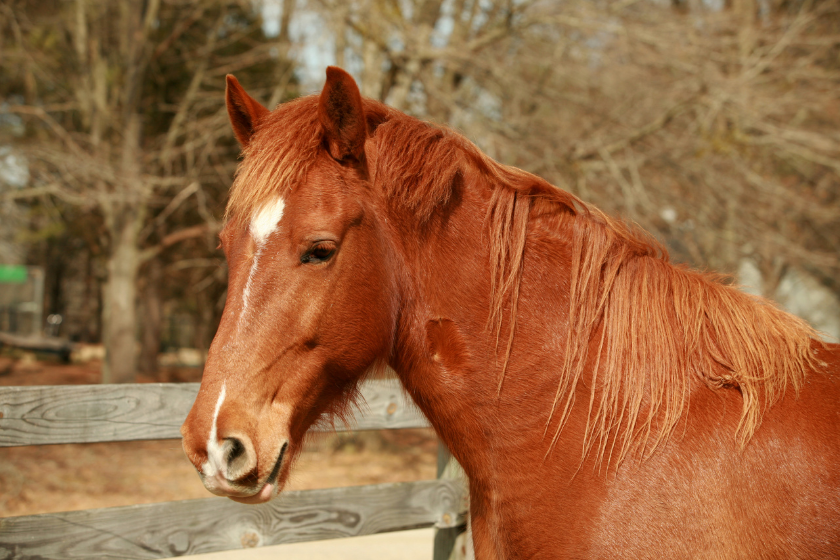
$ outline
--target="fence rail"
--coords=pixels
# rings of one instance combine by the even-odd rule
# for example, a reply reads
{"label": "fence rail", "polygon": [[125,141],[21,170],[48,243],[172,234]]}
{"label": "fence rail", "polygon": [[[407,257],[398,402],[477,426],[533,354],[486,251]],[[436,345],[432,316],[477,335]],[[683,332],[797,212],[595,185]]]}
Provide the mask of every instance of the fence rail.
{"label": "fence rail", "polygon": [[[101,558],[152,559],[287,543],[328,539],[434,526],[438,528],[434,560],[450,559],[455,534],[461,531],[465,522],[467,494],[462,480],[444,477],[436,480],[283,493],[279,499],[257,506],[244,506],[221,497],[0,519],[0,558]],[[0,387],[0,447],[34,445],[180,438],[179,429],[195,398],[199,384],[138,384],[127,385]],[[368,381],[362,387],[363,403],[352,426],[336,425],[337,430],[361,430],[429,427],[428,422],[393,381]],[[322,425],[315,430],[333,430]]]}
{"label": "fence rail", "polygon": [[[195,399],[199,384],[195,383],[178,384],[128,384],[72,386],[36,386],[0,387],[0,447],[68,443],[83,443],[161,439],[180,439],[179,429]],[[337,430],[364,430],[429,427],[428,421],[405,396],[403,391],[396,382],[378,380],[365,382],[361,387],[362,408],[356,415],[356,423],[350,427],[335,425]],[[315,430],[332,431],[332,427],[316,425]]]}

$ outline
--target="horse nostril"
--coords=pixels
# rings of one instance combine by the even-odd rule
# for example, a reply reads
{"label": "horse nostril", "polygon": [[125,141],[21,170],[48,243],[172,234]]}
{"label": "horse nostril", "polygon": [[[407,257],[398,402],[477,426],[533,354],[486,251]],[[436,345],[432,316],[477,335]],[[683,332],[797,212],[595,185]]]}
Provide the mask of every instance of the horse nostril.
{"label": "horse nostril", "polygon": [[229,465],[246,452],[245,446],[242,441],[237,438],[227,438],[225,440],[228,444],[228,451],[226,460]]}
{"label": "horse nostril", "polygon": [[229,434],[224,440],[216,460],[221,463],[220,467],[224,465],[221,469],[226,479],[230,481],[235,481],[245,476],[256,467],[256,456],[253,445],[247,435],[239,433],[237,434]]}

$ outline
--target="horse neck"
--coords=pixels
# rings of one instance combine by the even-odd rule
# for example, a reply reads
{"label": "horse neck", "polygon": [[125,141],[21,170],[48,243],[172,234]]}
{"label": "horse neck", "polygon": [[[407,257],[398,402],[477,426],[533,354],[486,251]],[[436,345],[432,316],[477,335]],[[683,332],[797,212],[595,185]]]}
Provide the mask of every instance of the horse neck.
{"label": "horse neck", "polygon": [[[482,175],[466,173],[446,206],[425,223],[419,224],[410,210],[391,207],[387,223],[391,225],[403,273],[400,280],[402,306],[392,363],[407,390],[473,479],[490,478],[487,468],[494,462],[488,457],[504,440],[526,441],[521,434],[515,435],[512,430],[525,429],[535,448],[539,447],[556,385],[552,366],[528,373],[525,355],[538,356],[525,341],[533,337],[542,337],[539,347],[550,347],[550,339],[564,340],[564,319],[558,315],[546,320],[532,309],[515,311],[510,295],[514,289],[504,290],[505,274],[498,275],[499,243],[494,244],[493,231],[505,223],[493,223],[507,215],[527,220],[533,207],[528,198],[521,199],[518,214],[510,201],[499,201],[499,192]],[[498,421],[506,416],[516,416],[517,395],[538,389],[539,394],[532,399],[533,414],[515,427]],[[554,281],[567,284],[568,268],[561,267],[562,254],[543,263],[529,263],[529,270],[541,275],[549,274]],[[512,310],[521,318],[513,346],[509,349]],[[514,260],[505,255],[501,268],[510,270]],[[550,303],[554,309],[568,309],[559,299]],[[560,298],[560,293],[552,293],[550,298]],[[490,312],[498,305],[500,314]],[[494,296],[494,285],[501,298]],[[504,387],[499,388],[504,374]],[[529,280],[529,287],[538,284]]]}

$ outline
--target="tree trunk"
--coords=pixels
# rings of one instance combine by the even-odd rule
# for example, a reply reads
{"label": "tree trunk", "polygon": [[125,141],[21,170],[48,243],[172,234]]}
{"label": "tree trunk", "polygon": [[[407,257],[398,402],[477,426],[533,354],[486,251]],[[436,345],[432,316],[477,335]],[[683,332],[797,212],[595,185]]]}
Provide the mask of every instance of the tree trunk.
{"label": "tree trunk", "polygon": [[131,207],[124,207],[115,218],[112,230],[111,251],[107,265],[109,275],[104,288],[103,339],[106,353],[102,373],[102,383],[126,383],[135,381],[136,367],[136,285],[140,261],[140,257],[137,245],[139,225],[136,214]]}
{"label": "tree trunk", "polygon": [[756,44],[756,31],[755,27],[758,8],[756,0],[732,0],[731,4],[733,16],[737,22],[739,55],[741,66],[745,69],[751,66],[750,58]]}
{"label": "tree trunk", "polygon": [[361,88],[362,95],[375,99],[381,99],[382,89],[382,84],[380,79],[381,73],[381,55],[378,45],[373,41],[368,39],[364,39],[363,60],[363,70]]}
{"label": "tree trunk", "polygon": [[152,259],[148,264],[147,274],[142,296],[142,308],[143,312],[142,323],[142,337],[138,367],[139,371],[146,374],[153,375],[157,372],[157,360],[160,349],[161,329],[163,314],[163,305],[160,294],[160,285],[162,274],[161,265],[158,259]]}
{"label": "tree trunk", "polygon": [[138,274],[141,263],[139,236],[145,218],[146,204],[143,185],[140,175],[140,116],[132,113],[127,119],[121,151],[122,159],[121,166],[122,180],[110,197],[112,202],[104,204],[105,219],[110,235],[110,252],[108,262],[108,275],[104,295],[103,340],[105,348],[105,359],[102,372],[102,383],[126,383],[135,381],[137,360],[136,341],[136,307]]}

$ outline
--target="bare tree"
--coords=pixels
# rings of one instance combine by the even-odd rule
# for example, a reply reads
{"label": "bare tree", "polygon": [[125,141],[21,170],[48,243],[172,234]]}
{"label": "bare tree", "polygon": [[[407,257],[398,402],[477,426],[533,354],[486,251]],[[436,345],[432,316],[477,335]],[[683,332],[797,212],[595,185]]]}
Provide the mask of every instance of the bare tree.
{"label": "bare tree", "polygon": [[[17,197],[47,194],[100,216],[107,232],[107,280],[104,287],[103,336],[107,355],[102,374],[105,382],[133,381],[136,369],[137,287],[141,266],[175,244],[195,237],[212,238],[218,223],[208,204],[208,186],[229,183],[231,170],[221,162],[230,160],[232,147],[222,100],[225,73],[248,70],[275,82],[260,92],[278,100],[291,79],[290,67],[277,52],[289,38],[285,28],[276,40],[265,41],[251,3],[221,0],[186,3],[175,0],[108,2],[104,0],[77,0],[73,2],[2,3],[5,30],[14,40],[5,45],[3,71],[11,74],[14,87],[24,90],[24,103],[7,107],[7,111],[30,118],[31,134],[23,145],[32,165],[33,187],[12,193]],[[191,226],[174,219],[189,204],[197,215]]]}
{"label": "bare tree", "polygon": [[[840,180],[840,146],[838,142],[836,108],[838,38],[835,32],[840,14],[838,2],[801,3],[796,10],[774,8],[761,12],[757,1],[737,0],[729,10],[711,11],[695,6],[688,12],[655,11],[640,3],[612,13],[582,3],[573,18],[564,12],[565,26],[585,34],[597,47],[598,57],[582,61],[597,71],[588,71],[570,55],[556,62],[572,72],[557,85],[568,95],[578,93],[577,105],[585,137],[555,143],[565,148],[564,174],[580,192],[602,189],[606,205],[668,238],[694,263],[734,272],[745,257],[756,262],[762,271],[764,293],[772,297],[782,273],[790,266],[808,266],[826,276],[835,276],[840,260],[836,249],[840,233],[840,207],[836,195]],[[586,78],[587,100],[580,86],[569,82]]]}
{"label": "bare tree", "polygon": [[[34,166],[31,186],[13,196],[44,194],[79,208],[107,231],[108,279],[104,320],[112,378],[128,380],[132,372],[137,278],[143,276],[144,323],[161,314],[158,274],[199,287],[224,285],[211,235],[236,160],[221,101],[223,73],[249,71],[248,88],[270,106],[286,98],[293,82],[293,66],[285,62],[294,7],[317,10],[334,38],[336,61],[357,73],[363,93],[414,114],[458,128],[498,160],[530,170],[604,208],[637,222],[666,240],[676,258],[733,273],[746,258],[761,268],[765,294],[771,295],[789,267],[803,267],[839,294],[840,242],[840,107],[837,100],[840,6],[837,0],[727,0],[719,10],[701,1],[613,0],[335,0],[283,1],[278,37],[261,37],[251,3],[217,0],[195,3],[167,0],[115,4],[94,0],[59,3],[5,0],[0,45],[3,50],[1,91],[20,93],[6,108],[28,118],[27,154]],[[219,301],[214,290],[177,293],[205,310]],[[151,328],[142,338],[151,349],[159,338]]]}
{"label": "bare tree", "polygon": [[597,204],[651,229],[669,242],[678,258],[733,273],[744,258],[754,260],[762,270],[764,292],[771,295],[788,266],[806,266],[837,290],[840,205],[837,197],[840,162],[838,107],[838,2],[732,0],[719,10],[700,2],[654,2],[650,0],[490,1],[465,0],[396,2],[361,0],[341,4],[320,0],[333,29],[347,39],[337,44],[353,53],[364,92],[402,108],[459,128],[497,158],[539,174]]}

